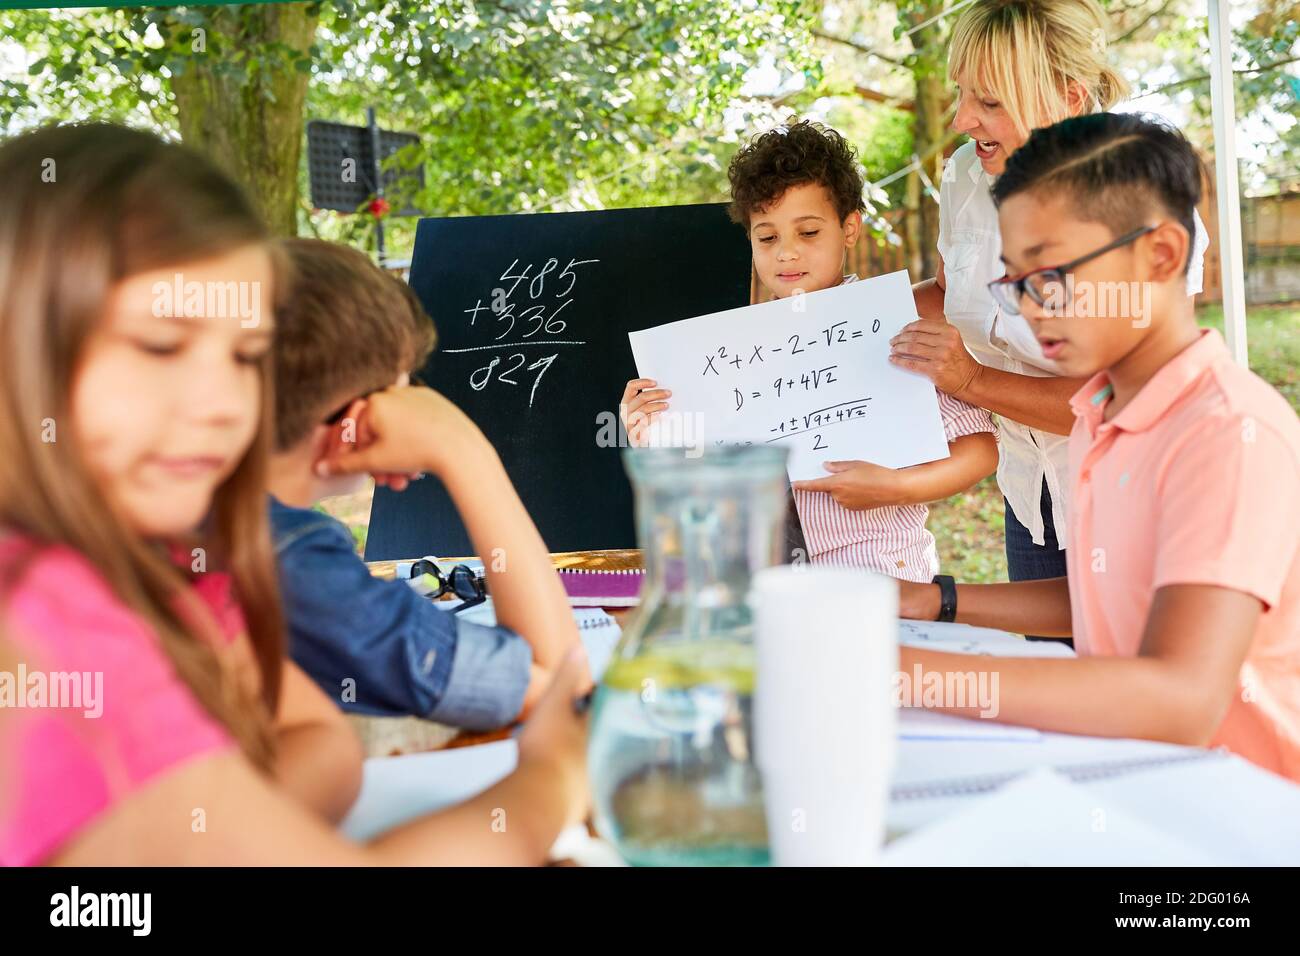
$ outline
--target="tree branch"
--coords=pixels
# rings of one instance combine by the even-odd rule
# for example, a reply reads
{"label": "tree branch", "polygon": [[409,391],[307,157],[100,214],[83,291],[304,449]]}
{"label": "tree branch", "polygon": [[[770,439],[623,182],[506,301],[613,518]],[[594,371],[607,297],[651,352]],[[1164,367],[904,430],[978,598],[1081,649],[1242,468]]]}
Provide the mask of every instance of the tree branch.
{"label": "tree branch", "polygon": [[902,59],[882,53],[864,44],[849,37],[839,36],[820,29],[814,28],[812,32],[815,37],[850,47],[860,53],[874,57],[901,69],[910,69]]}
{"label": "tree branch", "polygon": [[[860,98],[879,103],[904,111],[913,112],[915,107],[913,101],[887,95],[873,89],[860,85],[855,84],[852,90],[852,94]],[[747,97],[750,99],[766,101],[776,108],[781,108],[794,99],[809,92],[805,89],[799,89],[778,96],[770,95],[754,95]],[[832,89],[824,92],[820,95],[844,95]]]}
{"label": "tree branch", "polygon": [[888,96],[877,91],[855,83],[853,92],[859,97],[873,102],[877,102],[905,111],[914,112],[915,108],[914,101]]}
{"label": "tree branch", "polygon": [[[1134,99],[1155,95],[1186,86],[1211,80],[1211,74],[1203,74],[1174,82],[1158,88],[1140,93]],[[1300,55],[1272,62],[1262,66],[1242,69],[1232,71],[1234,75],[1260,74],[1300,60]]]}
{"label": "tree branch", "polygon": [[1148,14],[1136,25],[1119,36],[1110,41],[1110,45],[1112,46],[1125,42],[1147,25],[1150,21],[1163,14],[1171,4],[1173,0],[1164,0],[1160,7]]}

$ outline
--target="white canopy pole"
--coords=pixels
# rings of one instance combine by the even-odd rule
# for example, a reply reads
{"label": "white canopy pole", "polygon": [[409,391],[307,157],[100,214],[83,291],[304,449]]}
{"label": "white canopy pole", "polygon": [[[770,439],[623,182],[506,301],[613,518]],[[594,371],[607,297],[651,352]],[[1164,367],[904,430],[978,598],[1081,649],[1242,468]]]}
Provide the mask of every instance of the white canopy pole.
{"label": "white canopy pole", "polygon": [[1244,269],[1236,143],[1235,105],[1231,53],[1231,26],[1229,16],[1229,0],[1208,0],[1211,55],[1210,81],[1215,149],[1215,165],[1223,313],[1226,344],[1234,358],[1242,365],[1248,366]]}

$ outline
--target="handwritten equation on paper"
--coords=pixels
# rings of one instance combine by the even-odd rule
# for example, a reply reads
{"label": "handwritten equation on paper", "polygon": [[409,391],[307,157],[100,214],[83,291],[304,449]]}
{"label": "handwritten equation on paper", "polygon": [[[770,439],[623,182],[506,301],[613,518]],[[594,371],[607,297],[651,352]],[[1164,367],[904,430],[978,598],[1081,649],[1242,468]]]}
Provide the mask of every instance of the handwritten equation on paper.
{"label": "handwritten equation on paper", "polygon": [[477,360],[467,379],[474,391],[513,387],[524,390],[529,408],[535,404],[543,378],[564,350],[586,345],[561,315],[574,302],[580,274],[601,260],[571,258],[561,269],[561,260],[552,256],[539,265],[514,259],[502,271],[496,285],[484,291],[470,307],[463,309],[467,325],[480,334],[484,343],[461,348],[439,350],[441,355],[464,353]]}
{"label": "handwritten equation on paper", "polygon": [[788,471],[792,481],[824,477],[824,461],[860,459],[896,469],[943,458],[949,453],[933,385],[924,377],[889,364],[889,339],[917,316],[907,272],[902,271],[817,292],[680,321],[629,335],[639,374],[672,391],[669,410],[658,417],[649,437],[652,443],[710,445],[781,443],[789,449]]}

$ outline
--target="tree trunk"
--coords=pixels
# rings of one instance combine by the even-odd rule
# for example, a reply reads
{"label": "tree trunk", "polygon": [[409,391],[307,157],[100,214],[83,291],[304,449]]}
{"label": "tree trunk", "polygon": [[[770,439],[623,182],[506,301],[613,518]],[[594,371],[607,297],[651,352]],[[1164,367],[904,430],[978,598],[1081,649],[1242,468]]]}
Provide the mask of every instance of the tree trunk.
{"label": "tree trunk", "polygon": [[[171,80],[183,142],[208,156],[240,182],[250,194],[274,234],[296,236],[304,105],[309,73],[298,70],[287,57],[305,57],[315,36],[319,14],[307,3],[246,5],[234,8],[209,8],[210,35],[203,38],[206,49],[191,52],[182,71]],[[250,64],[251,50],[264,57],[275,57],[275,63]],[[176,27],[187,35],[191,27],[181,24]]]}
{"label": "tree trunk", "polygon": [[[947,57],[947,38],[940,21],[925,27],[910,37],[917,56],[912,69],[914,80],[914,150],[934,187],[938,188],[943,160],[943,147],[949,137],[946,120],[951,98],[946,81]],[[909,258],[915,280],[933,276],[937,268],[938,206],[924,190],[918,173],[912,173],[907,184]],[[916,8],[903,18],[909,28],[931,19],[943,9],[943,3],[931,2]]]}

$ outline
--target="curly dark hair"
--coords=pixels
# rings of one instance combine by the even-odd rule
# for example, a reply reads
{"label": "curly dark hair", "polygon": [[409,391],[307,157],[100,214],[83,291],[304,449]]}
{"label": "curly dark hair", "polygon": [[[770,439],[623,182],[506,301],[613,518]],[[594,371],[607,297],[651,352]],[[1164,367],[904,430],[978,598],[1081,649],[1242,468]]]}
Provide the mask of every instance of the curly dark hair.
{"label": "curly dark hair", "polygon": [[747,228],[751,215],[777,200],[791,187],[807,183],[818,183],[829,191],[841,223],[853,212],[866,210],[862,197],[864,188],[854,148],[836,131],[821,124],[791,117],[784,126],[756,136],[735,154],[728,169],[732,198],[728,211],[733,221]]}

